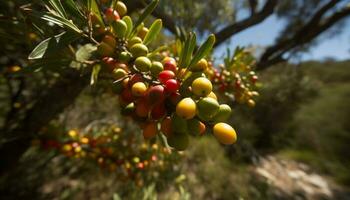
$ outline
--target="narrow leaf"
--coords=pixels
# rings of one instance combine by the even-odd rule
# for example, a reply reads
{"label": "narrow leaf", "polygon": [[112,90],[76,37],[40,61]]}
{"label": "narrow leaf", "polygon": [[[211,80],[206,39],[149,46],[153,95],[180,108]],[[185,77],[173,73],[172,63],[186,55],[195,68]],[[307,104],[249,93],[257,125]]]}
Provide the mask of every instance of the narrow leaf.
{"label": "narrow leaf", "polygon": [[189,67],[191,68],[194,65],[201,59],[208,55],[211,50],[212,49],[215,42],[215,37],[212,33],[208,38],[199,48],[195,54],[192,59]]}
{"label": "narrow leaf", "polygon": [[147,45],[153,41],[155,39],[156,39],[162,28],[162,21],[163,20],[159,19],[155,21],[154,21],[150,28],[148,33],[146,35],[143,42],[146,46]]}
{"label": "narrow leaf", "polygon": [[73,16],[79,19],[80,22],[84,21],[85,17],[81,10],[80,10],[78,6],[75,2],[74,0],[66,0],[64,1],[63,2],[64,7],[65,5],[66,11],[66,12],[72,16]]}
{"label": "narrow leaf", "polygon": [[124,16],[122,19],[127,25],[126,37],[127,39],[130,35],[133,29],[133,23],[132,19],[128,16]]}
{"label": "narrow leaf", "polygon": [[75,32],[80,33],[82,33],[82,29],[81,31],[72,21],[66,19],[59,16],[54,15],[51,13],[44,13],[46,14],[36,12],[35,14],[33,11],[33,14],[42,19],[50,22],[60,26],[68,28]]}
{"label": "narrow leaf", "polygon": [[153,0],[146,8],[142,14],[141,14],[139,18],[135,24],[134,29],[133,27],[133,32],[136,31],[136,30],[141,23],[151,14],[158,4],[159,0]]}
{"label": "narrow leaf", "polygon": [[46,56],[47,56],[51,55],[64,48],[65,48],[74,41],[80,37],[76,34],[71,32],[64,32],[62,33],[57,35],[53,37],[47,39],[43,41],[38,45],[36,46],[29,56],[28,59],[32,60],[35,59],[40,59]]}
{"label": "narrow leaf", "polygon": [[60,16],[66,19],[67,19],[67,15],[63,6],[62,5],[60,0],[48,0],[48,1],[51,6],[59,15]]}
{"label": "narrow leaf", "polygon": [[88,0],[88,8],[90,12],[94,13],[102,26],[104,27],[104,23],[99,7],[96,1],[97,0]]}

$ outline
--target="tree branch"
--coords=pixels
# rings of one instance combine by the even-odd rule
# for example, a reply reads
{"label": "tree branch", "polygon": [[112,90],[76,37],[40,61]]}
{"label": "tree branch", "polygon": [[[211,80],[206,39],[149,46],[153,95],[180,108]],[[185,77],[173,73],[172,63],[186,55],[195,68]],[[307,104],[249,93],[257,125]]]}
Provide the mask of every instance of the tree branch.
{"label": "tree branch", "polygon": [[308,23],[307,23],[297,31],[294,35],[289,38],[282,40],[266,49],[259,61],[257,67],[258,70],[262,70],[274,64],[284,61],[283,56],[286,52],[290,51],[299,46],[301,46],[309,42],[327,30],[339,21],[346,17],[350,15],[350,7],[347,6],[340,10],[335,12],[330,16],[325,19],[322,19],[324,14],[329,10],[333,8],[339,0],[331,0],[331,1],[318,10]]}
{"label": "tree branch", "polygon": [[235,34],[242,31],[263,21],[272,14],[273,14],[275,8],[278,2],[278,0],[267,0],[263,8],[260,12],[255,13],[249,17],[239,22],[237,22],[226,27],[222,29],[222,30],[215,34],[216,38],[215,48],[221,44]]}

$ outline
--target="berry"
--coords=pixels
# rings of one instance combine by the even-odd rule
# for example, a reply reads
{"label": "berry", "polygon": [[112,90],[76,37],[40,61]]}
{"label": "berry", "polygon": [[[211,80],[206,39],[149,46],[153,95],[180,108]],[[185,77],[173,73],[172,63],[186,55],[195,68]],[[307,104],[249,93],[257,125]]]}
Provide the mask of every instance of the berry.
{"label": "berry", "polygon": [[158,76],[159,81],[164,84],[165,84],[167,80],[172,79],[175,77],[175,73],[169,70],[165,70],[165,71],[160,72]]}
{"label": "berry", "polygon": [[166,114],[166,110],[163,102],[159,102],[161,103],[156,104],[153,108],[151,112],[152,119],[157,120],[161,118]]}
{"label": "berry", "polygon": [[136,109],[135,111],[137,116],[142,117],[147,117],[150,110],[150,106],[149,105],[145,99],[140,99],[140,101],[138,101],[136,105]]}
{"label": "berry", "polygon": [[146,72],[149,71],[149,70],[152,65],[152,64],[149,58],[142,56],[140,57],[138,57],[135,61],[135,66],[138,70],[142,72]]}
{"label": "berry", "polygon": [[148,101],[153,104],[156,103],[163,101],[165,97],[164,94],[164,87],[160,85],[158,85],[150,87],[149,91],[148,92]]}
{"label": "berry", "polygon": [[148,50],[147,46],[144,45],[140,43],[136,43],[138,44],[134,44],[130,49],[131,54],[132,52],[133,57],[147,56],[146,55],[148,54]]}
{"label": "berry", "polygon": [[179,88],[180,84],[179,83],[176,79],[170,79],[166,81],[165,84],[165,88],[167,92],[172,93],[176,92]]}
{"label": "berry", "polygon": [[156,62],[153,62],[151,67],[150,70],[153,77],[158,77],[159,73],[163,71],[164,68],[163,67],[162,63],[158,62],[154,61]]}
{"label": "berry", "polygon": [[103,38],[102,42],[103,42],[109,45],[110,47],[115,48],[117,44],[117,43],[114,37],[110,36],[111,35],[107,35]]}
{"label": "berry", "polygon": [[127,7],[126,6],[123,2],[120,1],[119,0],[115,6],[115,8],[120,15],[121,16],[122,16],[126,15],[127,11]]}
{"label": "berry", "polygon": [[177,70],[177,68],[176,61],[169,60],[163,63],[164,67],[164,70],[169,70],[174,72],[174,74]]}
{"label": "berry", "polygon": [[217,97],[215,93],[213,92],[211,92],[207,97],[213,98],[213,99],[217,100]]}
{"label": "berry", "polygon": [[145,94],[147,90],[147,86],[142,82],[138,82],[134,84],[133,84],[132,88],[131,91],[132,89],[132,94],[135,96],[144,96],[144,94]]}
{"label": "berry", "polygon": [[135,83],[139,82],[143,82],[143,76],[139,74],[135,74],[133,75],[132,75],[128,81],[129,88],[130,87],[132,87]]}
{"label": "berry", "polygon": [[195,79],[192,84],[192,90],[195,95],[200,96],[206,96],[210,94],[212,90],[212,84],[207,78],[201,77],[196,79]]}
{"label": "berry", "polygon": [[172,131],[171,118],[169,117],[167,117],[162,121],[161,126],[161,130],[164,135],[168,137],[171,135]]}
{"label": "berry", "polygon": [[232,113],[231,107],[226,104],[221,104],[217,113],[214,117],[213,120],[216,122],[223,122],[227,120],[231,115],[231,111]]}
{"label": "berry", "polygon": [[120,38],[124,38],[127,30],[127,24],[122,20],[117,20],[113,26],[113,31],[119,39]]}
{"label": "berry", "polygon": [[176,109],[176,113],[177,115],[186,119],[190,119],[194,117],[196,114],[196,103],[190,98],[184,98],[177,104]]}
{"label": "berry", "polygon": [[147,123],[143,129],[143,135],[145,139],[150,139],[156,136],[157,132],[158,132],[157,128],[157,124],[154,122],[149,122],[148,125]]}
{"label": "berry", "polygon": [[125,52],[121,52],[118,56],[118,59],[120,62],[127,63],[129,62],[132,56],[129,52],[123,51]]}
{"label": "berry", "polygon": [[119,68],[119,69],[117,68],[113,70],[113,77],[117,80],[118,80],[125,77],[127,73],[124,69]]}
{"label": "berry", "polygon": [[129,103],[133,101],[133,96],[130,90],[128,89],[124,89],[122,93],[121,94],[121,98],[124,102]]}
{"label": "berry", "polygon": [[98,54],[99,54],[104,57],[107,56],[112,56],[114,52],[114,48],[111,47],[111,46],[104,42],[103,42],[99,44],[97,48],[97,50]]}
{"label": "berry", "polygon": [[112,9],[113,8],[109,8],[105,11],[106,21],[109,23],[113,23],[111,22],[116,21],[120,19],[120,17],[117,11]]}
{"label": "berry", "polygon": [[203,71],[207,69],[208,67],[208,63],[205,59],[201,59],[197,64],[190,68],[190,71],[197,72]]}
{"label": "berry", "polygon": [[235,130],[229,125],[225,123],[218,123],[214,125],[213,130],[214,135],[220,143],[228,145],[231,144],[235,143],[237,139],[237,136]]}
{"label": "berry", "polygon": [[184,133],[175,133],[168,137],[168,145],[172,147],[178,151],[182,151],[186,149],[188,147],[189,143],[189,138],[188,134]]}
{"label": "berry", "polygon": [[134,45],[140,43],[142,43],[142,39],[139,37],[136,36],[134,37],[128,41],[128,47],[130,48]]}
{"label": "berry", "polygon": [[149,29],[145,27],[143,27],[138,33],[138,37],[139,37],[143,40],[149,31]]}
{"label": "berry", "polygon": [[217,113],[220,107],[218,102],[214,99],[209,97],[205,97],[205,98],[200,99],[197,104],[198,112],[198,116],[202,119],[206,121],[208,121],[212,119]]}

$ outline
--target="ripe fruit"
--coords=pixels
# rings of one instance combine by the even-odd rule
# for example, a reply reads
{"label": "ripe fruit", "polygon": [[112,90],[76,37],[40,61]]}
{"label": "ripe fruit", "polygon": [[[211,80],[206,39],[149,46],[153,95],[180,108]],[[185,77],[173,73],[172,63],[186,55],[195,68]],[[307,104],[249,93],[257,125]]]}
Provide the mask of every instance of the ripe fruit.
{"label": "ripe fruit", "polygon": [[143,78],[142,75],[138,74],[133,74],[135,75],[132,75],[128,81],[128,86],[131,87],[136,83],[139,82],[143,82]]}
{"label": "ripe fruit", "polygon": [[151,67],[150,70],[153,77],[157,77],[159,74],[159,73],[163,71],[163,67],[162,63],[158,62],[154,61],[156,62],[153,62]]}
{"label": "ripe fruit", "polygon": [[160,72],[158,76],[159,81],[164,84],[165,84],[167,80],[172,79],[175,77],[175,73],[169,70],[165,70],[165,71]]}
{"label": "ripe fruit", "polygon": [[155,122],[151,122],[147,124],[146,124],[144,128],[143,129],[143,135],[145,139],[149,139],[155,137],[158,131],[157,128],[157,124]]}
{"label": "ripe fruit", "polygon": [[147,55],[148,54],[148,50],[147,46],[144,45],[140,43],[136,43],[138,44],[134,44],[130,49],[130,51],[134,57],[138,57]]}
{"label": "ripe fruit", "polygon": [[197,64],[192,67],[191,68],[190,70],[194,72],[204,71],[204,70],[208,68],[208,63],[205,59],[201,59]]}
{"label": "ripe fruit", "polygon": [[163,101],[164,99],[164,87],[160,85],[155,85],[157,86],[151,86],[148,92],[148,101],[153,104],[159,102]]}
{"label": "ripe fruit", "polygon": [[205,129],[205,124],[204,124],[198,120],[196,119],[192,119],[187,122],[188,126],[188,129],[190,133],[191,134],[195,136],[202,135],[204,133]]}
{"label": "ripe fruit", "polygon": [[205,96],[209,95],[212,90],[212,84],[207,78],[201,77],[196,79],[195,79],[192,84],[192,90],[195,95],[200,96]]}
{"label": "ripe fruit", "polygon": [[164,68],[164,70],[169,70],[174,72],[174,74],[177,70],[177,65],[175,60],[170,60],[172,59],[168,60],[165,62],[163,62]]}
{"label": "ripe fruit", "polygon": [[152,64],[149,58],[142,56],[140,57],[138,57],[135,61],[135,66],[138,70],[142,72],[146,72],[149,71],[149,70],[152,65]]}
{"label": "ripe fruit", "polygon": [[198,116],[202,119],[206,121],[208,121],[214,117],[218,111],[220,106],[218,102],[214,99],[209,97],[205,97],[205,98],[200,99],[197,104],[198,112]]}
{"label": "ripe fruit", "polygon": [[117,11],[112,9],[113,8],[108,8],[105,12],[106,20],[109,24],[110,23],[114,21],[116,21],[120,19],[120,17]]}
{"label": "ripe fruit", "polygon": [[147,86],[142,82],[138,82],[134,84],[133,84],[132,88],[131,91],[132,89],[132,94],[135,96],[142,96],[146,93],[147,89]]}
{"label": "ripe fruit", "polygon": [[165,88],[167,92],[172,93],[176,92],[179,88],[180,84],[179,83],[176,79],[170,79],[166,81],[165,84]]}
{"label": "ripe fruit", "polygon": [[254,100],[253,99],[249,99],[247,102],[248,106],[251,107],[255,107],[255,103],[256,104]]}
{"label": "ripe fruit", "polygon": [[114,50],[111,46],[106,43],[103,42],[99,44],[97,48],[97,52],[102,56],[104,57],[107,56],[112,56],[114,52]]}
{"label": "ripe fruit", "polygon": [[177,105],[178,103],[181,99],[181,95],[179,93],[175,92],[173,94],[172,92],[169,96],[169,98],[171,102],[173,105]]}
{"label": "ripe fruit", "polygon": [[120,38],[124,38],[127,30],[127,24],[122,20],[117,20],[113,26],[113,31],[119,39]]}
{"label": "ripe fruit", "polygon": [[230,117],[231,113],[232,112],[231,107],[226,104],[221,104],[217,113],[214,117],[213,120],[216,122],[223,122],[225,121]]}
{"label": "ripe fruit", "polygon": [[109,45],[109,46],[113,48],[116,47],[117,43],[114,37],[110,36],[111,35],[107,35],[103,38],[102,42],[103,42]]}
{"label": "ripe fruit", "polygon": [[169,137],[168,138],[168,142],[169,146],[173,147],[174,148],[178,151],[182,151],[186,149],[188,147],[189,143],[189,137],[187,133],[179,133],[175,132]]}
{"label": "ripe fruit", "polygon": [[151,115],[152,119],[157,120],[161,118],[166,114],[166,110],[163,102],[159,102],[161,103],[156,104],[153,108],[151,112]]}
{"label": "ripe fruit", "polygon": [[124,89],[122,93],[121,94],[121,98],[124,102],[128,103],[132,102],[133,98],[133,96],[130,90],[128,89]]}
{"label": "ripe fruit", "polygon": [[122,2],[120,1],[119,0],[115,6],[116,11],[121,15],[119,16],[124,16],[127,12],[127,8],[125,4]]}
{"label": "ripe fruit", "polygon": [[150,107],[146,101],[145,99],[141,99],[138,103],[137,101],[136,108],[136,110],[135,111],[137,116],[142,117],[147,117],[150,109]]}
{"label": "ripe fruit", "polygon": [[147,34],[149,31],[149,29],[145,27],[144,27],[138,32],[138,36],[143,39],[144,39]]}
{"label": "ripe fruit", "polygon": [[172,124],[171,119],[170,117],[167,117],[162,121],[161,126],[161,130],[164,135],[168,137],[171,135],[172,131],[171,122]]}
{"label": "ripe fruit", "polygon": [[190,97],[182,99],[177,105],[176,108],[176,113],[177,115],[186,119],[190,119],[193,118],[196,114],[196,104]]}
{"label": "ripe fruit", "polygon": [[217,97],[215,93],[213,92],[211,92],[207,97],[213,98],[213,99],[217,100]]}
{"label": "ripe fruit", "polygon": [[214,125],[213,130],[214,135],[218,140],[220,143],[225,144],[232,144],[236,142],[237,138],[235,130],[229,125],[225,123],[218,123]]}

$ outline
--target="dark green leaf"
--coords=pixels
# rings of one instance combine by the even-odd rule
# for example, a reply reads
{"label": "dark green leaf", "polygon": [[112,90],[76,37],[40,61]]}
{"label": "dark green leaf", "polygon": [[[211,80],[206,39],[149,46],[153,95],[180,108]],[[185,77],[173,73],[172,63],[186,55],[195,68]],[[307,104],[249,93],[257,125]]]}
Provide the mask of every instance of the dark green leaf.
{"label": "dark green leaf", "polygon": [[212,49],[215,42],[215,37],[212,33],[208,38],[199,48],[192,59],[189,67],[191,67],[196,64],[198,63],[198,61],[208,55],[211,50]]}
{"label": "dark green leaf", "polygon": [[74,1],[75,0],[67,0],[63,1],[63,3],[64,7],[65,5],[66,11],[66,12],[72,16],[73,16],[79,19],[80,22],[83,22],[85,20],[85,16],[84,15],[81,11],[78,6]]}
{"label": "dark green leaf", "polygon": [[36,46],[29,56],[28,59],[40,59],[46,56],[48,56],[54,54],[60,50],[67,47],[70,44],[77,39],[80,36],[72,32],[63,32],[63,33],[47,39],[43,41],[38,45]]}
{"label": "dark green leaf", "polygon": [[147,45],[153,41],[157,37],[160,32],[162,28],[162,20],[160,19],[156,19],[158,20],[154,21],[145,37],[143,42],[146,46]]}
{"label": "dark green leaf", "polygon": [[158,4],[159,0],[153,0],[146,8],[142,14],[141,14],[139,18],[135,24],[134,29],[133,27],[133,32],[136,31],[136,30],[141,23],[151,14]]}
{"label": "dark green leaf", "polygon": [[90,85],[93,85],[97,83],[99,73],[101,69],[101,65],[99,64],[95,64],[97,65],[94,65],[92,70],[90,82]]}
{"label": "dark green leaf", "polygon": [[33,10],[32,15],[38,17],[42,19],[50,22],[60,26],[68,28],[75,32],[80,33],[82,33],[82,30],[81,30],[71,21],[59,16],[57,16],[51,13],[46,13],[34,12]]}
{"label": "dark green leaf", "polygon": [[14,74],[15,76],[18,75],[23,75],[23,74],[36,72],[42,70],[52,70],[57,71],[63,68],[64,67],[69,67],[69,66],[72,61],[71,59],[65,58],[51,58],[49,59],[41,59],[35,60],[32,62],[27,66],[23,68],[19,71]]}
{"label": "dark green leaf", "polygon": [[60,0],[45,0],[48,1],[51,6],[57,14],[63,18],[67,19],[67,15],[64,8],[61,3]]}
{"label": "dark green leaf", "polygon": [[94,13],[102,26],[104,26],[104,24],[102,16],[98,5],[96,1],[94,0],[88,0],[88,8],[90,12]]}
{"label": "dark green leaf", "polygon": [[188,67],[189,64],[192,58],[192,56],[194,49],[196,45],[196,34],[193,32],[191,32],[187,38],[185,42],[184,46],[181,51],[180,62],[179,61],[181,67]]}

